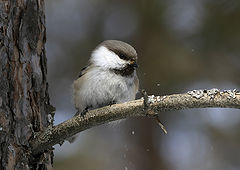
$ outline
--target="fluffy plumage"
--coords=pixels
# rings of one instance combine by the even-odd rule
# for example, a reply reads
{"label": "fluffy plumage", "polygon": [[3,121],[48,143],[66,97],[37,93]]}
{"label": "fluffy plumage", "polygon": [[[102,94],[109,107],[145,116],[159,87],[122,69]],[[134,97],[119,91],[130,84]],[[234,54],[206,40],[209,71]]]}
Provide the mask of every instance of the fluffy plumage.
{"label": "fluffy plumage", "polygon": [[98,45],[92,53],[91,57],[89,61],[89,65],[82,70],[78,79],[74,81],[73,86],[73,97],[76,109],[82,114],[87,109],[93,109],[104,106],[114,103],[120,103],[132,100],[134,100],[137,92],[139,84],[138,79],[136,73],[136,66],[137,54],[134,48],[128,44],[120,41],[114,40],[107,40]]}

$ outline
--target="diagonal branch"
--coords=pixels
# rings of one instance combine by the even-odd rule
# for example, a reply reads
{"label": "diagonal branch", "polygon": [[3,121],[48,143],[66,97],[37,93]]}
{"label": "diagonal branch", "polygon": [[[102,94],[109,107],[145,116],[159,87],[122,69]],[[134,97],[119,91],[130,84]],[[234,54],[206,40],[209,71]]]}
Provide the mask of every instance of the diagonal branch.
{"label": "diagonal branch", "polygon": [[149,105],[147,109],[143,103],[143,99],[136,100],[120,104],[112,105],[89,111],[84,117],[76,116],[54,127],[50,127],[43,132],[39,134],[31,141],[31,145],[32,151],[35,154],[39,153],[50,148],[54,145],[60,143],[66,139],[80,132],[95,126],[109,122],[129,117],[144,116],[154,118],[156,114],[164,111],[170,111],[191,108],[205,108],[212,107],[231,108],[235,108],[240,109],[240,93],[236,90],[229,90],[222,92],[216,89],[212,89],[210,90],[194,90],[187,93],[181,94],[177,94],[165,96],[149,96],[148,99]]}

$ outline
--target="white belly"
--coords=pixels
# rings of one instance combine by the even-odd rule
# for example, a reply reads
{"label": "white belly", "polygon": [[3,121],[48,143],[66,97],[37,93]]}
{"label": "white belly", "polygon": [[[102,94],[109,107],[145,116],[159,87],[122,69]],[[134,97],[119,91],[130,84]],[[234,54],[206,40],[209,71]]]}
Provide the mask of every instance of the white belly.
{"label": "white belly", "polygon": [[[100,107],[111,104],[112,103],[120,103],[128,101],[136,99],[135,98],[136,92],[136,88],[134,84],[134,78],[135,74],[134,72],[134,76],[124,77],[120,75],[116,75],[115,73],[108,71],[91,70],[87,73],[78,79],[74,82],[74,98],[75,106],[81,113],[84,109],[88,108],[92,109]],[[88,77],[88,79],[85,78]]]}

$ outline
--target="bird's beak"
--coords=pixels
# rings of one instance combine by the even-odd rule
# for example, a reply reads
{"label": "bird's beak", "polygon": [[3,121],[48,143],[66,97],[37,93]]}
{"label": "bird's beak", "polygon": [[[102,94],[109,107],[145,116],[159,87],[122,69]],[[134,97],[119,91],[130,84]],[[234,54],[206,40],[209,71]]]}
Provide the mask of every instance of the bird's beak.
{"label": "bird's beak", "polygon": [[131,60],[130,63],[131,66],[137,68],[138,68],[138,64],[135,62],[137,61]]}

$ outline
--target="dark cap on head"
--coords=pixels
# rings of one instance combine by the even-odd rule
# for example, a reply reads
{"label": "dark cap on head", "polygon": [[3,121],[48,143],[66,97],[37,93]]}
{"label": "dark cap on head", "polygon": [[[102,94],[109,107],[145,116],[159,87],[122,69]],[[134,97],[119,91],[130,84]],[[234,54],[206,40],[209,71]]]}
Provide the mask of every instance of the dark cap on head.
{"label": "dark cap on head", "polygon": [[122,59],[127,60],[132,60],[136,61],[137,59],[137,54],[135,49],[130,45],[124,42],[116,40],[105,40],[107,41],[103,41],[99,46],[104,46],[115,53],[116,54]]}

